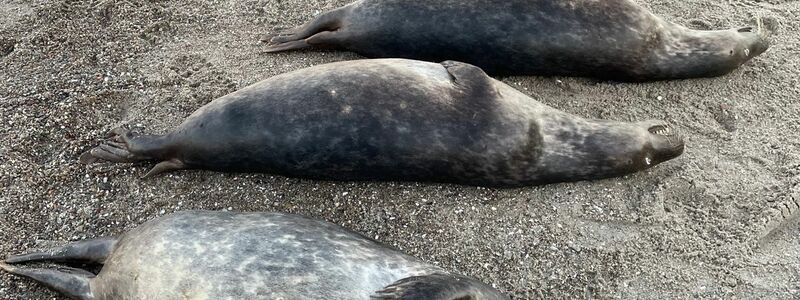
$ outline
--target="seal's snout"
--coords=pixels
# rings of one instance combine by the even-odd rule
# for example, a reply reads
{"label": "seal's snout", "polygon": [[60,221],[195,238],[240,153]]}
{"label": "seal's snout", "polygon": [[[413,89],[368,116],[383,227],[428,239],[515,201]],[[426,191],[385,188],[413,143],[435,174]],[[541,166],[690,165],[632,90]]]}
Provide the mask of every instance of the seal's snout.
{"label": "seal's snout", "polygon": [[760,34],[757,40],[757,41],[750,45],[750,56],[753,57],[757,56],[765,52],[766,52],[769,47],[769,43],[768,39],[764,36]]}
{"label": "seal's snout", "polygon": [[650,155],[646,158],[651,161],[645,163],[649,165],[660,163],[680,156],[684,151],[685,146],[683,138],[675,129],[663,122],[659,122],[648,127],[648,131],[650,135],[649,139],[651,147]]}
{"label": "seal's snout", "polygon": [[763,30],[763,29],[751,27],[744,27],[736,30],[739,35],[743,38],[744,44],[744,48],[742,51],[744,55],[743,59],[748,60],[765,52],[769,47],[768,33]]}

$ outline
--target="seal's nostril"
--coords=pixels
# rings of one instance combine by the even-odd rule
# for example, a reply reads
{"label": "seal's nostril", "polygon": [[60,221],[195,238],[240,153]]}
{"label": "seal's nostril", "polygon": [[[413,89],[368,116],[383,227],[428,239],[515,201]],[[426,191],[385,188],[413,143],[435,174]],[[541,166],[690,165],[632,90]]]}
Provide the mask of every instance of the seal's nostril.
{"label": "seal's nostril", "polygon": [[753,27],[746,27],[738,29],[738,32],[753,32]]}

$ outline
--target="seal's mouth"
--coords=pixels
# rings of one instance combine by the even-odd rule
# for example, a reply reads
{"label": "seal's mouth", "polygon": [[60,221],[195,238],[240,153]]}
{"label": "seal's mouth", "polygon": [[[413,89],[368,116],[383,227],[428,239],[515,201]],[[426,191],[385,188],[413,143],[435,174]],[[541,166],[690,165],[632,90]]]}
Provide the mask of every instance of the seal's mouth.
{"label": "seal's mouth", "polygon": [[683,138],[678,131],[673,128],[662,121],[656,121],[651,123],[647,130],[651,134],[648,140],[649,140],[648,155],[645,162],[648,165],[652,165],[672,159],[681,155],[684,151],[685,144]]}
{"label": "seal's mouth", "polygon": [[754,32],[754,28],[752,27],[743,27],[745,28],[741,28],[736,31],[740,32]]}
{"label": "seal's mouth", "polygon": [[662,136],[674,136],[673,130],[667,125],[656,125],[649,128],[648,130],[650,133]]}

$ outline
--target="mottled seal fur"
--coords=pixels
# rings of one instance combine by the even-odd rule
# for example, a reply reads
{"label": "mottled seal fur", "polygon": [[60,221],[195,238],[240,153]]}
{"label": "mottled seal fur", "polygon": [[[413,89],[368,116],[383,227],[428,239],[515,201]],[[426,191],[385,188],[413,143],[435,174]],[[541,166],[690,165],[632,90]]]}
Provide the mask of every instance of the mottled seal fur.
{"label": "mottled seal fur", "polygon": [[551,75],[582,76],[625,81],[641,81],[716,76],[728,73],[769,47],[764,32],[751,28],[711,31],[692,30],[666,21],[630,0],[362,0],[320,15],[305,25],[280,33],[271,38],[266,51],[275,52],[306,48],[311,46],[349,50],[370,57],[410,58],[437,62],[447,60],[463,61],[482,68],[491,75]]}
{"label": "mottled seal fur", "polygon": [[136,136],[124,130],[115,130],[110,140],[84,154],[80,160],[88,164],[99,159],[120,162],[147,160],[161,161],[148,175],[174,169],[195,168],[223,171],[271,173],[297,177],[334,180],[381,180],[446,182],[485,186],[518,186],[619,176],[644,169],[677,156],[683,152],[683,141],[662,121],[650,121],[633,123],[584,119],[546,106],[505,84],[489,77],[476,66],[450,61],[441,64],[401,59],[378,59],[341,62],[308,68],[270,78],[213,101],[195,112],[169,134]]}
{"label": "mottled seal fur", "polygon": [[[146,223],[116,238],[104,238],[78,242],[47,251],[9,257],[0,267],[10,273],[29,277],[71,297],[81,299],[323,299],[508,299],[495,289],[474,279],[449,273],[442,269],[331,223],[283,213],[247,213],[191,211],[172,214]],[[79,269],[50,269],[21,267],[16,264],[36,261],[83,262],[103,264],[98,275]]]}

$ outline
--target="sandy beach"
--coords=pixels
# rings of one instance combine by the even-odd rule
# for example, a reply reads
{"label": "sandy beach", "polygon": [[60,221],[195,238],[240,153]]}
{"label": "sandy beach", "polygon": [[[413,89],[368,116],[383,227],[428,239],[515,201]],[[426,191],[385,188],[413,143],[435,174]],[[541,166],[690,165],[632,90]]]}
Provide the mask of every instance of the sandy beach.
{"label": "sandy beach", "polygon": [[[718,78],[642,83],[619,83],[568,77],[509,77],[500,79],[543,103],[583,117],[630,121],[660,118],[670,122],[686,137],[685,155],[649,170],[621,178],[516,189],[492,189],[453,185],[410,183],[321,182],[260,174],[227,174],[204,171],[180,171],[149,179],[139,179],[153,164],[79,164],[78,155],[96,145],[108,130],[122,125],[146,133],[164,133],[209,101],[271,76],[317,64],[363,58],[348,52],[314,51],[267,54],[259,38],[265,34],[301,24],[324,11],[348,4],[348,0],[300,0],[164,1],[0,0],[0,257],[75,240],[117,234],[163,214],[188,209],[291,212],[329,220],[379,240],[446,269],[478,278],[517,299],[653,299],[676,298],[735,299],[800,299],[800,225],[796,220],[800,195],[800,0],[670,0],[636,1],[667,20],[696,29],[722,29],[754,25],[758,17],[772,34],[772,48],[732,73]],[[0,272],[0,299],[62,299],[35,282]]]}

